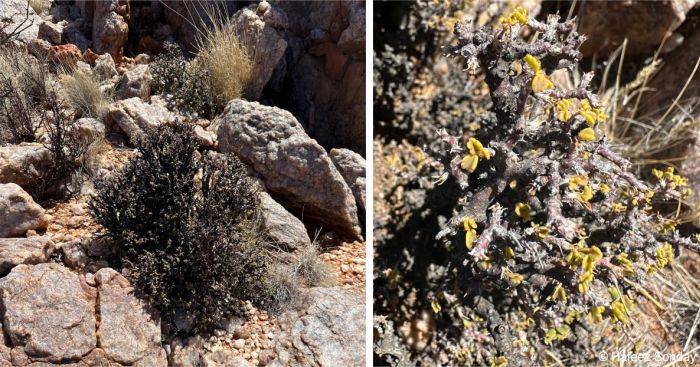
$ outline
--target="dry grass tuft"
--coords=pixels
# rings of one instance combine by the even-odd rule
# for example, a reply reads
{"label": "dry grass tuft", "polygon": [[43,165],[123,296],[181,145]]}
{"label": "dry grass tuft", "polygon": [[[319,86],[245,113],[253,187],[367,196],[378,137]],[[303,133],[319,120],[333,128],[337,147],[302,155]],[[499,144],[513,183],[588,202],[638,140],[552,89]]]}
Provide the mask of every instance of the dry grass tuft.
{"label": "dry grass tuft", "polygon": [[318,246],[315,241],[309,246],[301,250],[295,262],[290,264],[292,273],[296,275],[302,284],[308,287],[325,286],[329,286],[333,283],[333,279],[330,274],[330,269],[320,260],[319,255]]}
{"label": "dry grass tuft", "polygon": [[100,87],[100,81],[94,74],[76,68],[62,79],[61,83],[65,94],[70,105],[78,111],[82,117],[99,117],[112,99],[111,93],[104,92]]}
{"label": "dry grass tuft", "polygon": [[[654,93],[647,86],[648,82],[661,67],[661,62],[658,58],[658,51],[648,65],[640,70],[634,80],[626,85],[620,85],[620,77],[627,43],[623,43],[618,50],[611,55],[604,72],[603,81],[607,80],[607,74],[616,72],[615,85],[609,86],[603,84],[600,88],[601,100],[610,119],[601,126],[606,136],[620,154],[630,160],[637,169],[639,174],[645,175],[651,168],[661,166],[670,166],[678,169],[683,161],[700,158],[687,156],[688,147],[697,140],[700,129],[700,119],[695,118],[700,107],[700,97],[685,95],[686,87],[699,70],[700,59],[683,87],[671,103],[657,111],[652,111],[643,116],[638,114],[639,107]],[[679,204],[683,209],[668,214],[680,223],[692,222],[700,218],[700,203],[685,200]],[[610,70],[612,66],[619,57],[618,70]]]}
{"label": "dry grass tuft", "polygon": [[201,27],[197,40],[197,55],[195,60],[209,73],[211,87],[215,95],[217,104],[222,107],[230,100],[245,96],[246,88],[252,76],[253,62],[245,46],[241,42],[234,27],[229,21],[229,17],[226,11],[219,6],[209,3],[205,5],[204,15],[211,27]]}

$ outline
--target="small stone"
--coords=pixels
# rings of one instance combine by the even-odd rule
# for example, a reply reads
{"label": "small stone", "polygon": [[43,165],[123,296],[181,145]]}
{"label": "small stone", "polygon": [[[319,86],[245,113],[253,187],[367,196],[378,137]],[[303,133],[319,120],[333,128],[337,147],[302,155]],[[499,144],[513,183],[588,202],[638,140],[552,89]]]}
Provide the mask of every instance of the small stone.
{"label": "small stone", "polygon": [[250,331],[248,330],[243,326],[239,326],[238,328],[237,326],[233,333],[233,336],[238,339],[246,339],[250,337]]}
{"label": "small stone", "polygon": [[234,346],[235,348],[240,350],[245,348],[245,340],[243,339],[238,339],[234,341]]}
{"label": "small stone", "polygon": [[350,269],[348,265],[344,264],[341,264],[340,268],[343,273],[347,273]]}
{"label": "small stone", "polygon": [[85,276],[85,280],[87,284],[91,286],[95,286],[96,284],[95,277],[93,273],[86,273]]}

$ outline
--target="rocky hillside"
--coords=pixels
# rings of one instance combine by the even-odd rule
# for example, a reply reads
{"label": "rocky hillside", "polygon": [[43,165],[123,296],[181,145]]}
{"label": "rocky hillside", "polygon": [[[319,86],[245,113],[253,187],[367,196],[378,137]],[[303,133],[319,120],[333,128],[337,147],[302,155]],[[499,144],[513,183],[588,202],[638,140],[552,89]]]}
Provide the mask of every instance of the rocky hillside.
{"label": "rocky hillside", "polygon": [[[300,366],[363,365],[365,352],[364,257],[365,163],[364,156],[365,5],[358,2],[319,3],[273,2],[222,4],[223,29],[240,42],[243,64],[216,56],[217,44],[203,44],[196,34],[216,26],[201,2],[105,0],[97,1],[13,0],[0,3],[0,280],[0,366]],[[285,280],[291,295],[280,310],[267,310],[241,298],[213,328],[198,332],[185,312],[174,319],[160,319],[163,313],[133,280],[139,277],[121,256],[124,247],[96,217],[92,202],[101,192],[99,183],[112,181],[146,152],[137,144],[163,126],[189,125],[197,146],[193,158],[234,156],[245,165],[259,204],[259,249],[269,270]],[[215,76],[217,64],[228,70],[249,67],[249,77],[242,79],[239,98],[221,101],[210,79],[188,77],[197,68],[206,78]],[[188,73],[185,82],[176,86],[165,72],[179,66]],[[185,185],[196,186],[203,179],[196,175]]]}

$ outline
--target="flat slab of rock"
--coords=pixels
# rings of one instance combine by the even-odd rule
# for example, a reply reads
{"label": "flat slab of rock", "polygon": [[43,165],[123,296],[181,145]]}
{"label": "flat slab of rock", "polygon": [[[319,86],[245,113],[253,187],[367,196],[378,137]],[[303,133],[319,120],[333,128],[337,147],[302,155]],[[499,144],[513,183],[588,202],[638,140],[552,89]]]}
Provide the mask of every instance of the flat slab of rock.
{"label": "flat slab of rock", "polygon": [[280,198],[287,208],[304,213],[304,217],[314,220],[342,234],[357,238],[361,237],[356,205],[352,192],[324,149],[314,140],[307,135],[298,121],[288,112],[278,108],[265,106],[258,103],[241,100],[232,100],[227,106],[223,113],[213,121],[211,127],[216,129],[220,151],[234,153],[261,175],[267,191]]}
{"label": "flat slab of rock", "polygon": [[22,189],[19,185],[12,183],[0,184],[0,238],[7,237],[21,236],[31,229],[38,229],[45,228],[48,224],[48,219],[43,208],[34,201],[31,196]]}
{"label": "flat slab of rock", "polygon": [[100,323],[97,333],[101,347],[109,359],[125,365],[162,366],[167,366],[167,359],[164,351],[161,346],[160,320],[153,320],[142,301],[137,299],[133,294],[133,289],[129,284],[128,280],[111,268],[104,268],[95,273],[95,280],[98,285],[99,299],[98,308],[100,316]]}
{"label": "flat slab of rock", "polygon": [[300,220],[290,213],[281,205],[274,200],[270,195],[263,191],[260,193],[262,206],[263,226],[271,240],[284,251],[294,251],[311,245],[311,241],[304,225]]}
{"label": "flat slab of rock", "polygon": [[277,336],[277,345],[276,349],[278,357],[270,366],[364,366],[365,344],[365,313],[364,298],[360,295],[339,287],[330,288],[311,288],[302,295],[305,311],[300,313],[291,311],[287,312],[280,317],[282,329]]}
{"label": "flat slab of rock", "polygon": [[0,238],[0,275],[4,274],[16,266],[22,264],[37,264],[47,262],[54,250],[54,244],[48,236],[37,236],[27,238]]}
{"label": "flat slab of rock", "polygon": [[18,265],[4,278],[0,279],[1,308],[5,310],[3,322],[4,329],[14,349],[22,347],[23,352],[33,361],[38,361],[58,363],[68,360],[77,360],[86,355],[96,346],[97,341],[95,333],[96,321],[94,312],[96,295],[93,289],[82,283],[78,274],[57,263],[34,265]]}
{"label": "flat slab of rock", "polygon": [[0,183],[15,183],[21,186],[28,185],[39,176],[40,172],[51,164],[49,157],[49,152],[41,143],[24,143],[17,145],[0,146]]}
{"label": "flat slab of rock", "polygon": [[142,132],[144,128],[151,127],[155,127],[167,122],[174,120],[174,116],[168,111],[166,106],[159,99],[153,98],[153,103],[149,104],[137,96],[110,104],[107,108],[106,119],[108,124],[116,125],[120,129],[133,141]]}

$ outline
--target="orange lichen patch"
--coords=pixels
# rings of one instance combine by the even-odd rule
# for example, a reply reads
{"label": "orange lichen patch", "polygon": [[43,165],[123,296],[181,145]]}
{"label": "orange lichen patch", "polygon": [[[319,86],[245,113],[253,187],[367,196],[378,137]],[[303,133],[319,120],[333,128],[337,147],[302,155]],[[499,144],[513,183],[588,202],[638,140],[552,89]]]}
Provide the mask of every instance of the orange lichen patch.
{"label": "orange lichen patch", "polygon": [[67,44],[63,45],[52,46],[48,48],[47,58],[50,63],[58,64],[71,67],[76,65],[77,61],[82,60],[83,56],[81,52],[78,47],[73,44]]}

